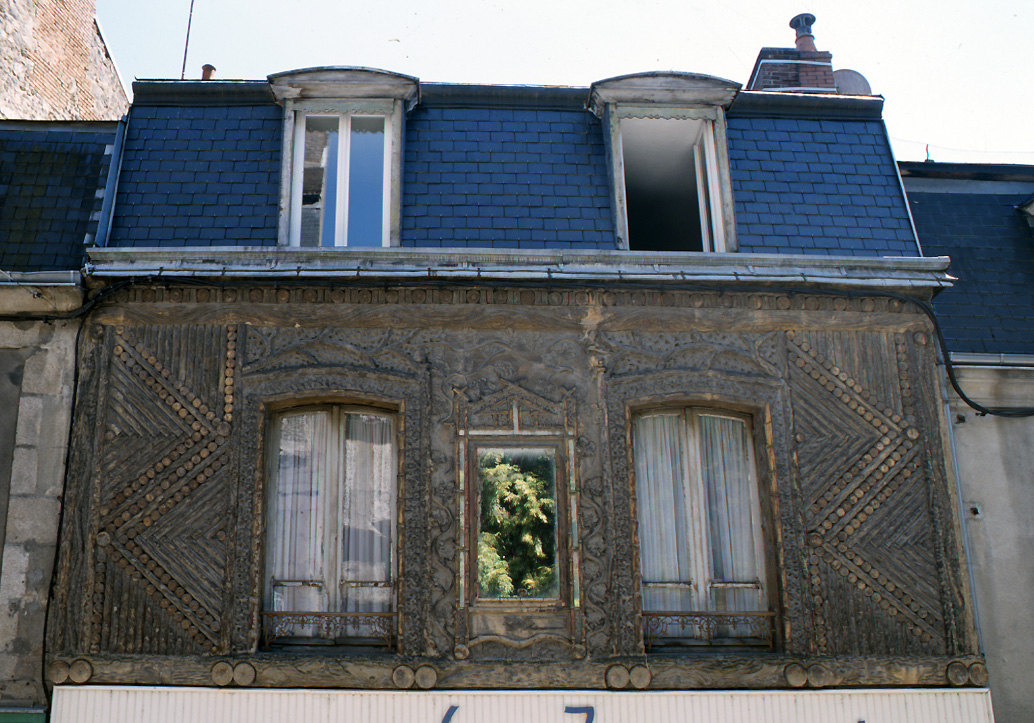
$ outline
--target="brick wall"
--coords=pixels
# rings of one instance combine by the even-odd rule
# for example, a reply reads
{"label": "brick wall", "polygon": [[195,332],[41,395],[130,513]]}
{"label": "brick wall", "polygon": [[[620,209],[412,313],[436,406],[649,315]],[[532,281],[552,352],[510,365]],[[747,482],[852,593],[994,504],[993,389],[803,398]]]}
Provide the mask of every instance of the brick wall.
{"label": "brick wall", "polygon": [[32,3],[15,0],[0,0],[0,118],[44,120],[110,120],[119,118],[127,108],[127,98],[95,22],[95,0],[36,0]]}

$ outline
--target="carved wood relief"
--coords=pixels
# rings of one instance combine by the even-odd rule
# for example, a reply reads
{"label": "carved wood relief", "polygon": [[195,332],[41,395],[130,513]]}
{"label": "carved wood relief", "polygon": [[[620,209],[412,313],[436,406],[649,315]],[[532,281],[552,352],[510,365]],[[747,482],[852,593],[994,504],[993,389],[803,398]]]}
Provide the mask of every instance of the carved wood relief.
{"label": "carved wood relief", "polygon": [[[199,667],[221,655],[256,666],[258,685],[391,685],[395,656],[365,659],[349,669],[347,649],[327,660],[259,649],[266,419],[276,405],[319,400],[378,405],[397,410],[400,428],[399,655],[437,665],[439,684],[484,687],[519,679],[527,685],[591,686],[601,660],[653,661],[656,685],[762,685],[779,685],[787,662],[823,656],[837,680],[876,685],[895,678],[871,661],[911,656],[929,681],[946,658],[974,652],[936,409],[933,358],[923,319],[894,300],[801,294],[535,288],[515,286],[495,288],[324,287],[132,288],[96,315],[84,336],[66,505],[59,557],[59,580],[48,634],[50,656],[69,661],[86,655],[109,682],[147,682],[146,672],[135,677],[125,655],[163,656],[163,664],[198,685]],[[781,662],[692,663],[643,656],[629,422],[636,409],[686,402],[729,407],[753,415],[773,574]],[[571,482],[570,614],[556,640],[534,640],[520,615],[500,616],[502,635],[479,637],[468,616],[469,559],[464,561],[461,439],[472,430],[515,427],[552,433],[565,447]],[[569,661],[571,672],[547,674],[533,666],[557,657]],[[534,663],[518,676],[506,667]]]}

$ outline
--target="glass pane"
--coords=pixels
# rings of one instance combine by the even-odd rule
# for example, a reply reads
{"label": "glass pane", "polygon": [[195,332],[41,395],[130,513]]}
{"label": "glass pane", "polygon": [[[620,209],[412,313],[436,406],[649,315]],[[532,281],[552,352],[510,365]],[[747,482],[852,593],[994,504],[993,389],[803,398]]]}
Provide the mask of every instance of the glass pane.
{"label": "glass pane", "polygon": [[643,609],[649,611],[679,611],[692,610],[691,572],[688,561],[691,544],[688,537],[683,479],[684,464],[680,413],[639,417],[634,421],[633,438],[636,479],[637,515],[639,527],[640,562],[643,590]]}
{"label": "glass pane", "polygon": [[385,119],[381,117],[352,117],[350,134],[348,204],[347,243],[351,246],[372,246],[379,247],[383,245],[383,219],[385,144]]}
{"label": "glass pane", "polygon": [[749,471],[746,426],[742,420],[717,416],[701,415],[699,419],[701,442],[701,468],[707,493],[708,519],[711,543],[712,580],[718,582],[755,582],[758,578],[751,493],[752,476]]}
{"label": "glass pane", "polygon": [[305,142],[302,187],[300,246],[334,246],[336,220],[338,146],[339,134],[339,118],[335,116],[305,116]]}
{"label": "glass pane", "polygon": [[480,505],[477,558],[479,596],[483,598],[524,598],[541,599],[558,597],[556,499],[556,463],[554,450],[543,448],[479,449],[477,455]]}

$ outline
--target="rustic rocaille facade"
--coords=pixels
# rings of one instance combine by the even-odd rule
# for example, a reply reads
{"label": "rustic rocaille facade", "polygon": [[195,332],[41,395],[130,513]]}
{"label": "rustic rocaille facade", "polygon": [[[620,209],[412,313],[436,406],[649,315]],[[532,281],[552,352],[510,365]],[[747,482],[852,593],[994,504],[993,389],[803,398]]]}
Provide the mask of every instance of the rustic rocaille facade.
{"label": "rustic rocaille facade", "polygon": [[[60,552],[47,649],[51,683],[364,688],[745,688],[985,685],[986,673],[977,645],[962,555],[954,488],[947,472],[931,322],[914,303],[894,293],[730,285],[722,289],[659,283],[490,283],[176,282],[127,286],[86,318],[79,351],[80,375]],[[315,652],[265,646],[261,621],[268,421],[273,410],[313,402],[360,404],[393,411],[398,421],[398,632],[389,650]],[[711,406],[746,413],[753,421],[775,635],[771,651],[648,655],[644,646],[630,424],[636,411],[675,405]],[[565,471],[560,604],[551,610],[480,606],[470,596],[465,445],[477,430],[522,430],[557,439]]]}

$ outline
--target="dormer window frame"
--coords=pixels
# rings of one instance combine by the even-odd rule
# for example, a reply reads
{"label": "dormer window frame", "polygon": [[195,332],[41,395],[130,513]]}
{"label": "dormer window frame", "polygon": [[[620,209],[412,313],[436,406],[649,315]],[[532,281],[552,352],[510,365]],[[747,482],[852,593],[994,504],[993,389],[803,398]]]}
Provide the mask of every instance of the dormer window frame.
{"label": "dormer window frame", "polygon": [[414,107],[419,95],[419,81],[412,77],[375,69],[348,67],[328,67],[290,71],[269,76],[271,89],[284,110],[284,127],[281,168],[280,213],[278,235],[279,245],[294,247],[302,246],[301,222],[306,118],[324,116],[338,119],[339,145],[334,166],[338,181],[334,204],[336,216],[333,247],[350,246],[347,235],[348,219],[347,175],[350,168],[349,140],[346,134],[354,118],[384,118],[384,152],[381,237],[380,244],[360,243],[366,248],[400,246],[402,183],[402,142],[406,113]]}
{"label": "dormer window frame", "polygon": [[[735,252],[738,248],[729,161],[725,111],[731,104],[740,88],[739,84],[705,75],[673,72],[652,72],[615,77],[594,83],[590,89],[589,110],[601,119],[610,168],[614,220],[619,246],[626,250],[635,250],[635,240],[630,237],[628,210],[629,203],[622,122],[627,120],[696,121],[694,145],[699,147],[695,168],[686,169],[696,175],[699,211],[701,220],[701,251],[713,253]],[[699,191],[699,184],[706,184],[706,192]]]}

